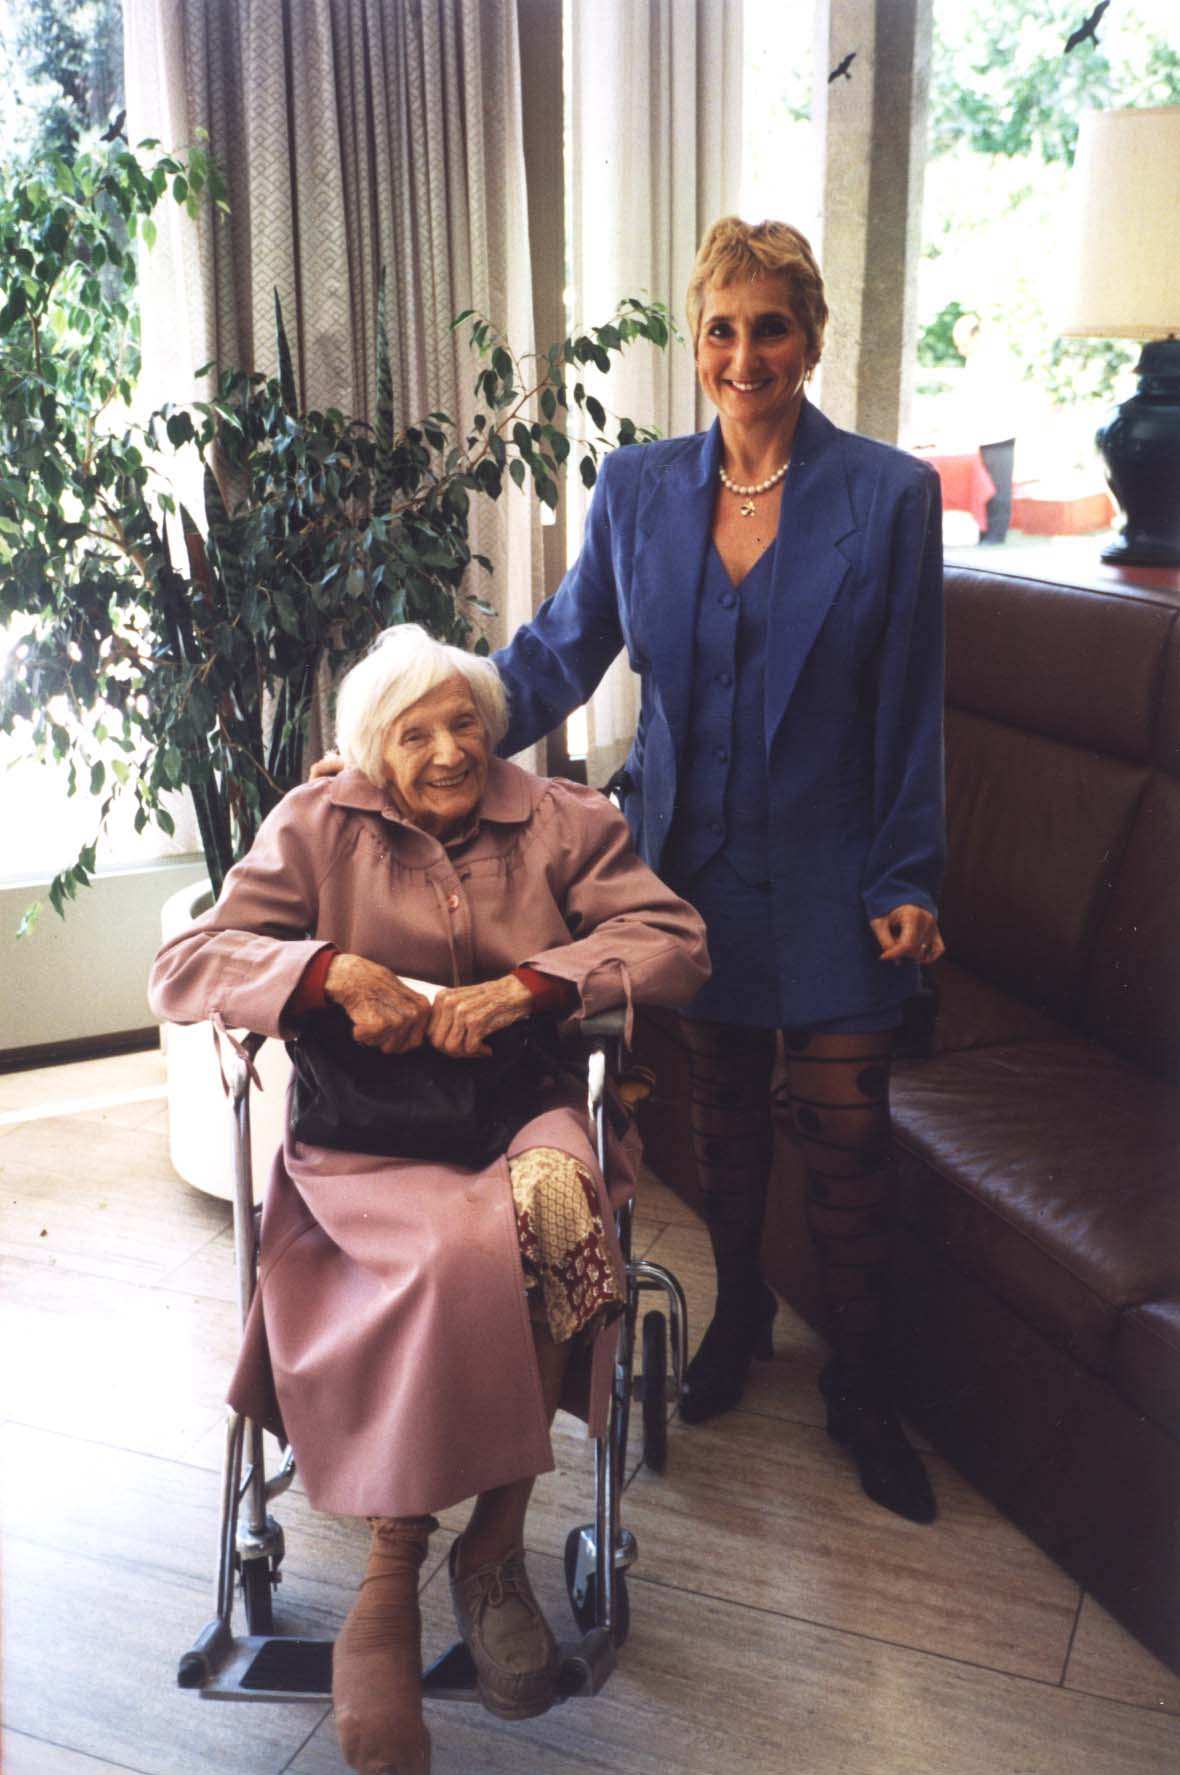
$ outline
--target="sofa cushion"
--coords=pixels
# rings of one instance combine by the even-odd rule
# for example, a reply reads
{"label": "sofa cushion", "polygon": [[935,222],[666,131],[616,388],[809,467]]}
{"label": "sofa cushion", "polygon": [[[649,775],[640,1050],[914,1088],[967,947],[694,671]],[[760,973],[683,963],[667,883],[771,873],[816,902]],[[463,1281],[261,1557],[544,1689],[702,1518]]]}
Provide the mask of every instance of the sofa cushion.
{"label": "sofa cushion", "polygon": [[1165,648],[1173,637],[1175,614],[1165,603],[960,569],[947,571],[947,703],[954,707],[983,714],[1008,726],[1128,760],[1146,762],[1151,755],[1152,726]]}
{"label": "sofa cushion", "polygon": [[1072,1030],[951,961],[944,959],[930,973],[939,998],[934,1040],[935,1052],[941,1054],[1032,1041],[1071,1039]]}
{"label": "sofa cushion", "polygon": [[1154,744],[1154,757],[1158,767],[1174,777],[1180,777],[1180,617],[1174,621],[1165,656]]}
{"label": "sofa cushion", "polygon": [[1169,1299],[1151,1302],[1124,1314],[1118,1331],[1115,1377],[1121,1391],[1153,1420],[1180,1437],[1180,1295]]}
{"label": "sofa cushion", "polygon": [[1172,1080],[1180,1081],[1180,949],[1174,886],[1180,875],[1180,782],[1157,772],[1140,805],[1099,930],[1087,985],[1084,1020],[1089,1032],[1127,1058]]}
{"label": "sofa cushion", "polygon": [[949,858],[942,901],[942,924],[947,947],[955,961],[1046,1012],[1073,1023],[1080,1017],[1086,974],[1098,926],[1109,898],[1113,859],[1122,856],[1150,770],[953,709],[947,712],[947,783]]}
{"label": "sofa cushion", "polygon": [[1028,1043],[950,1055],[896,1069],[893,1105],[904,1218],[917,1236],[938,1243],[959,1266],[976,1275],[1027,1320],[1102,1374],[1113,1371],[1120,1317],[1125,1309],[1180,1293],[1180,1193],[1177,1176],[1180,1094],[1090,1043],[1077,1041]]}

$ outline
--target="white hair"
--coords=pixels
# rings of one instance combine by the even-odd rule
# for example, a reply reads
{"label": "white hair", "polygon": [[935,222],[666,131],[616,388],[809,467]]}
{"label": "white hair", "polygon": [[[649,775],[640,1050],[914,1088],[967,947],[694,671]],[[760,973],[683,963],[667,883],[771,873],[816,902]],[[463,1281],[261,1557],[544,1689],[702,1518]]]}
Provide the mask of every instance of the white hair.
{"label": "white hair", "polygon": [[406,623],[387,628],[377,638],[368,653],[346,674],[338,689],[336,708],[336,744],[346,764],[361,770],[378,788],[386,782],[383,756],[391,728],[402,713],[455,674],[464,677],[493,749],[505,735],[508,725],[507,695],[493,661],[440,642],[419,625]]}

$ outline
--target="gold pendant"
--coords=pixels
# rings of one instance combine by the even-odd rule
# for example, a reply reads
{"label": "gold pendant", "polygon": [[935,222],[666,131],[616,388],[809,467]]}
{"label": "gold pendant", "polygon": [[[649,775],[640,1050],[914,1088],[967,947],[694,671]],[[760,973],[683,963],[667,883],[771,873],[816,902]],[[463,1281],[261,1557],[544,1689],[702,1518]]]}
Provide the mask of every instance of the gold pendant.
{"label": "gold pendant", "polygon": [[747,498],[743,504],[739,508],[740,514],[744,517],[750,517],[755,515],[755,507],[752,499]]}

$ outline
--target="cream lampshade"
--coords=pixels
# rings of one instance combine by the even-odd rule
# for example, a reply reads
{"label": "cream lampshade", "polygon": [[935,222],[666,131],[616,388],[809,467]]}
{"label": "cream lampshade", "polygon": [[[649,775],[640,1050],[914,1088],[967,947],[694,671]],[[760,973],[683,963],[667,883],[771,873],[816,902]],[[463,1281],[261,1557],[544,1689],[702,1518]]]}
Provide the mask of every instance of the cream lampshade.
{"label": "cream lampshade", "polygon": [[1139,362],[1140,388],[1096,434],[1111,486],[1127,517],[1122,539],[1102,559],[1121,564],[1180,565],[1180,292],[1180,253],[1176,236],[1180,212],[1180,106],[1090,113],[1082,121],[1071,183],[1072,245],[1061,330],[1064,335],[1136,339],[1145,343]]}

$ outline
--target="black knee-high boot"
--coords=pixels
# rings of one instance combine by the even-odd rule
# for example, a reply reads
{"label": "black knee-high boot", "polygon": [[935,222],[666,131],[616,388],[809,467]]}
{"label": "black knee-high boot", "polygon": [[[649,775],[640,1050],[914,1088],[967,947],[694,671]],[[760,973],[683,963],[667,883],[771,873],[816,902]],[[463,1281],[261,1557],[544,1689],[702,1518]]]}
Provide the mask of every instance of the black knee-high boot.
{"label": "black knee-high boot", "polygon": [[819,1263],[833,1356],[821,1377],[829,1433],[854,1455],[865,1492],[881,1505],[919,1523],[932,1520],[937,1510],[925,1469],[905,1438],[893,1408],[888,1355],[890,1257],[896,1217],[896,1181],[892,1161],[888,1111],[889,1035],[789,1035],[786,1039],[792,1114],[808,1168],[807,1220]]}
{"label": "black knee-high boot", "polygon": [[687,1422],[700,1422],[731,1408],[739,1401],[752,1358],[772,1354],[771,1329],[777,1302],[761,1276],[760,1253],[772,1140],[769,1089],[775,1039],[773,1031],[685,1020],[682,1024],[691,1053],[690,1116],[694,1154],[717,1272],[717,1299],[714,1316],[687,1371],[680,1413]]}

